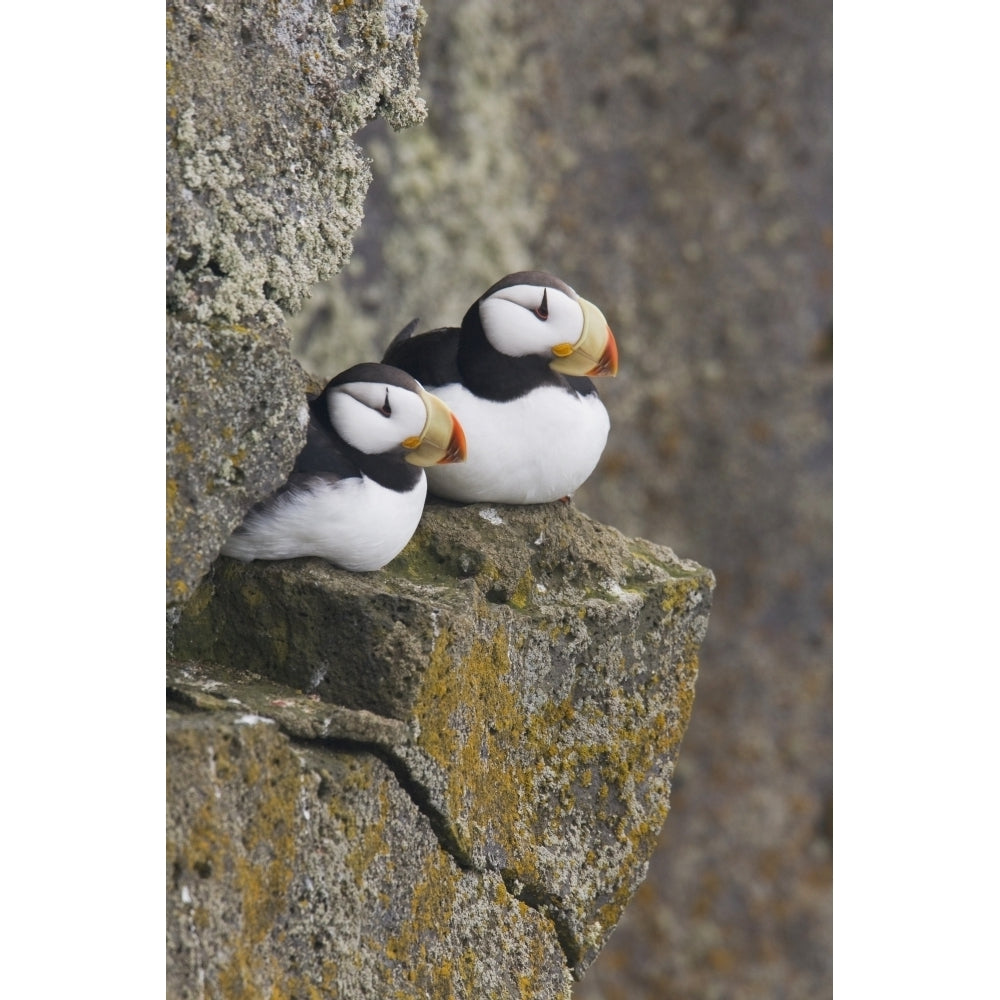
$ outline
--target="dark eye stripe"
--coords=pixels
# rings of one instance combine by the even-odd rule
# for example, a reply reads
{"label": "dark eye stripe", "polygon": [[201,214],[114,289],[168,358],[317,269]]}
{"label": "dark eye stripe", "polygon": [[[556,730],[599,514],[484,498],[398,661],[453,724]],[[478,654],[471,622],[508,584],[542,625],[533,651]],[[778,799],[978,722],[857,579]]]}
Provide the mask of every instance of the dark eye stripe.
{"label": "dark eye stripe", "polygon": [[385,400],[380,410],[383,415],[387,417],[391,416],[392,410],[389,401],[389,391],[386,387]]}
{"label": "dark eye stripe", "polygon": [[534,311],[535,315],[543,321],[548,319],[549,313],[547,302],[547,289],[544,289],[541,303]]}

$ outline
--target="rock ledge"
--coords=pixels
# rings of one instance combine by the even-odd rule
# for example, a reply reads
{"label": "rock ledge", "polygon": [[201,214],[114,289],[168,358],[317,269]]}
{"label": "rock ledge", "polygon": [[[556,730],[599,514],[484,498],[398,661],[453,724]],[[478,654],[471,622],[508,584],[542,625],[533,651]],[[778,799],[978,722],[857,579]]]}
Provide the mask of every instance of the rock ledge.
{"label": "rock ledge", "polygon": [[[646,541],[629,539],[564,504],[521,507],[431,504],[411,544],[383,572],[351,575],[314,559],[258,564],[218,560],[173,627],[171,688],[177,708],[264,720],[301,752],[372,758],[421,820],[420,827],[456,870],[491,882],[533,915],[518,935],[545,933],[549,944],[534,957],[545,967],[554,946],[572,975],[579,977],[598,952],[642,878],[668,809],[670,780],[693,702],[698,649],[707,625],[714,578],[710,572]],[[359,874],[361,894],[373,891],[387,861],[423,848],[402,841],[379,843],[377,867]],[[396,906],[410,905],[418,885],[406,880],[392,887]],[[328,801],[344,809],[344,789],[327,782]],[[179,824],[173,842],[189,843],[190,830]],[[306,755],[303,774],[313,773],[317,758]],[[301,785],[301,774],[284,779]]]}

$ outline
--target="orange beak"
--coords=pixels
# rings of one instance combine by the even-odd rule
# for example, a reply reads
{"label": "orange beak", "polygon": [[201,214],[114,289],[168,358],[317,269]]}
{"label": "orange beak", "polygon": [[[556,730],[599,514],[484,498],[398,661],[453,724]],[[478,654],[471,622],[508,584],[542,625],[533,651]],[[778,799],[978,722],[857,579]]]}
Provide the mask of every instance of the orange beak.
{"label": "orange beak", "polygon": [[451,413],[452,430],[444,456],[439,459],[437,464],[448,464],[466,461],[467,453],[466,439],[463,428],[455,416]]}
{"label": "orange beak", "polygon": [[587,300],[580,298],[578,302],[583,313],[583,328],[579,338],[574,344],[564,343],[551,348],[555,356],[549,363],[550,368],[564,374],[576,376],[615,376],[618,370],[618,351],[616,341],[605,318],[599,309]]}
{"label": "orange beak", "polygon": [[447,405],[439,398],[420,387],[419,392],[427,411],[427,419],[422,433],[401,443],[410,450],[405,457],[411,464],[427,467],[435,464],[444,464],[464,461],[467,453],[465,433],[460,423]]}
{"label": "orange beak", "polygon": [[607,326],[607,340],[603,351],[596,365],[587,374],[591,376],[615,376],[618,371],[618,351],[616,341],[610,328]]}

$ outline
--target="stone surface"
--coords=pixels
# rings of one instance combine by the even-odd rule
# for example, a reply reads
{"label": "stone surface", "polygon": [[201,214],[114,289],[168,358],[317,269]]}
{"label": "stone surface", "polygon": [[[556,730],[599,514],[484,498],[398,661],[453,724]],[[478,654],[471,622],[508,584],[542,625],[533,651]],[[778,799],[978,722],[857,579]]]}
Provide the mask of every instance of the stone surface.
{"label": "stone surface", "polygon": [[726,0],[642,2],[437,0],[421,44],[422,91],[430,109],[426,125],[395,135],[376,123],[364,133],[375,174],[354,256],[336,281],[316,290],[309,309],[291,321],[299,357],[318,374],[379,354],[393,333],[415,315],[427,326],[456,323],[472,300],[501,274],[524,267],[547,267],[604,310],[621,347],[621,374],[599,386],[613,422],[602,464],[574,499],[579,508],[628,534],[660,541],[713,567],[719,580],[695,709],[674,784],[671,816],[649,874],[601,955],[573,990],[579,1000],[752,1000],[831,996],[831,355],[831,11],[828,3]]}
{"label": "stone surface", "polygon": [[[563,505],[526,509],[437,507],[428,513],[413,543],[383,573],[351,575],[314,560],[249,566],[222,559],[197,586],[247,508],[283,481],[305,436],[305,392],[317,385],[293,360],[282,320],[318,278],[335,273],[348,258],[371,175],[353,134],[378,116],[395,129],[422,121],[415,52],[424,13],[416,3],[349,3],[321,6],[175,2],[168,6],[167,153],[167,589],[173,657],[168,677],[168,996],[562,997],[601,947],[642,877],[669,803],[670,781],[690,711],[714,579],[711,573],[663,548],[627,538]],[[344,329],[338,370],[348,365],[362,331]],[[486,74],[499,87],[511,66]]]}
{"label": "stone surface", "polygon": [[[669,805],[670,781],[693,702],[698,649],[704,636],[714,580],[711,573],[665,549],[601,526],[565,503],[531,507],[430,505],[410,546],[382,572],[350,574],[317,559],[248,565],[221,558],[186,605],[171,635],[172,656],[179,662],[207,662],[262,675],[304,695],[271,699],[260,681],[241,686],[240,703],[250,711],[265,711],[277,699],[286,730],[303,738],[339,739],[379,748],[428,816],[441,843],[463,869],[500,875],[508,892],[551,921],[569,966],[577,977],[592,962],[642,878]],[[191,665],[175,683],[189,698],[201,674]],[[208,686],[197,697],[216,697]],[[217,668],[208,678],[222,684]]]}
{"label": "stone surface", "polygon": [[426,109],[417,95],[416,47],[422,12],[418,3],[344,3],[320,5],[253,0],[207,4],[177,0],[167,5],[167,98],[168,312],[188,321],[241,323],[258,314],[272,323],[282,319],[278,307],[296,307],[314,282],[337,271],[351,253],[351,238],[361,221],[371,171],[352,134],[378,116],[398,128],[422,121]]}
{"label": "stone surface", "polygon": [[302,372],[292,360],[281,310],[296,307],[313,283],[336,272],[351,254],[351,238],[361,221],[371,168],[352,134],[378,116],[396,128],[421,122],[426,111],[417,94],[416,48],[423,12],[418,3],[344,3],[322,6],[261,2],[191,2],[168,3],[167,42],[167,602],[183,602],[249,506],[282,483],[304,441]]}
{"label": "stone surface", "polygon": [[284,481],[304,440],[308,416],[305,375],[288,353],[287,334],[281,325],[255,329],[226,326],[210,327],[168,318],[167,435],[167,603],[185,600],[247,508],[266,490]]}
{"label": "stone surface", "polygon": [[524,998],[567,1000],[570,978],[550,924],[532,908],[512,897],[497,873],[463,871],[439,845],[428,822],[382,760],[364,752],[347,753],[312,743],[306,750],[296,746],[272,722],[223,702],[197,714],[168,714],[167,944],[167,996],[172,1000],[243,997]]}

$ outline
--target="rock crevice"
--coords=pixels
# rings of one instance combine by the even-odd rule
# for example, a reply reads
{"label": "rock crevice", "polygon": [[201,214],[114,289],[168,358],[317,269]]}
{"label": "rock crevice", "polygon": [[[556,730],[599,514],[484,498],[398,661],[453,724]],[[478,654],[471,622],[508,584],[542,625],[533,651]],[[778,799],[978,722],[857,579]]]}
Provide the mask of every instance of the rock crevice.
{"label": "rock crevice", "polygon": [[371,574],[346,574],[316,559],[251,565],[220,559],[184,609],[171,635],[177,661],[220,664],[214,671],[252,671],[260,679],[244,686],[240,704],[275,719],[294,739],[372,748],[459,869],[498,876],[508,893],[550,921],[571,972],[579,977],[599,950],[643,876],[669,805],[670,780],[693,701],[698,648],[704,635],[714,581],[710,572],[648,542],[626,538],[564,504],[497,508],[488,520],[479,506],[429,505],[413,542],[385,570]]}

